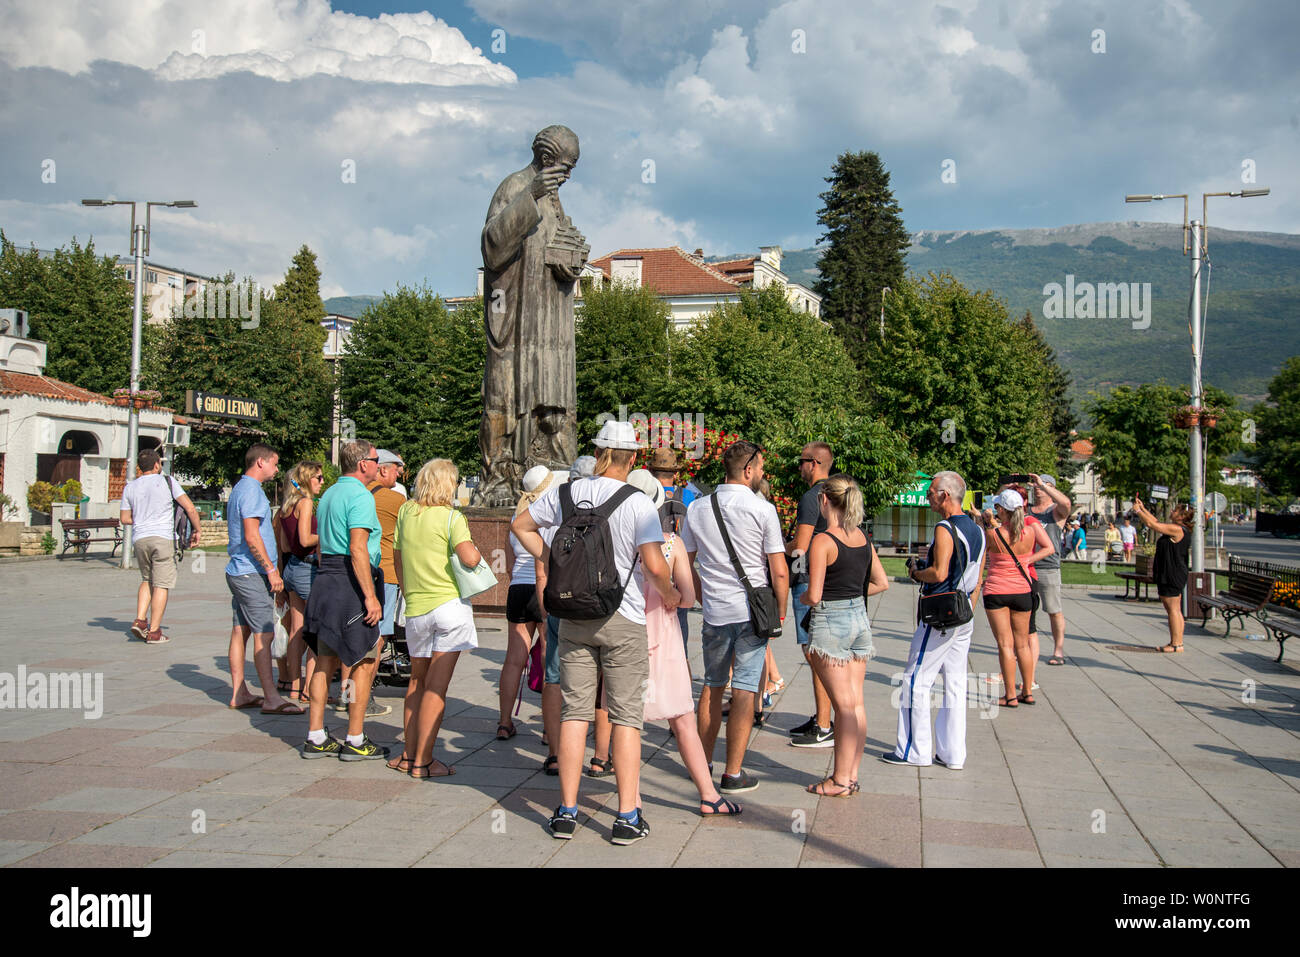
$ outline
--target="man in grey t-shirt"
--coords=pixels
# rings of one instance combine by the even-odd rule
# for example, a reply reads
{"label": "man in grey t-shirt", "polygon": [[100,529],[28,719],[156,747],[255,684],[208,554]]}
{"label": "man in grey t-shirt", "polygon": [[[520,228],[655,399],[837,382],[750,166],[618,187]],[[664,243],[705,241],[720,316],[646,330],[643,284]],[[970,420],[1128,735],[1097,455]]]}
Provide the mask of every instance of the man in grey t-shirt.
{"label": "man in grey t-shirt", "polygon": [[1035,563],[1038,579],[1037,586],[1043,611],[1049,616],[1054,644],[1053,653],[1048,665],[1064,665],[1065,621],[1063,611],[1061,588],[1060,553],[1063,526],[1070,513],[1072,503],[1069,497],[1057,489],[1054,477],[1050,475],[1037,475],[1033,486],[1034,498],[1030,513],[1041,522],[1049,538],[1057,548],[1054,554]]}

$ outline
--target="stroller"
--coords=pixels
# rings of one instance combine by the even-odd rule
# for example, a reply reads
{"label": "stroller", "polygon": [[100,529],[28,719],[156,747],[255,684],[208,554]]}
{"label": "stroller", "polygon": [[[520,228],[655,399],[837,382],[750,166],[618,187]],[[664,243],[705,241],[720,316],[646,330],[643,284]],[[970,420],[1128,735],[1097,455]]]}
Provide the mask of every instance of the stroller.
{"label": "stroller", "polygon": [[375,681],[391,687],[405,687],[409,682],[411,674],[411,666],[405,634],[405,596],[399,596],[393,634],[390,640],[386,640],[376,670]]}

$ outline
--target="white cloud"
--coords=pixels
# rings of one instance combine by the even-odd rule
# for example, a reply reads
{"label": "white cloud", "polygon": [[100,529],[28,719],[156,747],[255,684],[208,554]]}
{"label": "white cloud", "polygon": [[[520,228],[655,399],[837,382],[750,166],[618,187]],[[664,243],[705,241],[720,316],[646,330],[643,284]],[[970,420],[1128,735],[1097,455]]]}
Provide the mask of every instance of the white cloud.
{"label": "white cloud", "polygon": [[427,12],[380,15],[375,19],[331,11],[327,0],[302,0],[298,3],[266,3],[259,0],[165,0],[146,5],[135,0],[98,0],[92,5],[74,0],[24,0],[0,9],[0,59],[18,67],[45,66],[68,72],[83,72],[97,58],[154,70],[168,80],[209,79],[234,72],[249,72],[284,82],[320,74],[368,82],[414,83],[444,86],[472,84],[512,84],[517,80],[513,71],[488,59],[457,30]]}

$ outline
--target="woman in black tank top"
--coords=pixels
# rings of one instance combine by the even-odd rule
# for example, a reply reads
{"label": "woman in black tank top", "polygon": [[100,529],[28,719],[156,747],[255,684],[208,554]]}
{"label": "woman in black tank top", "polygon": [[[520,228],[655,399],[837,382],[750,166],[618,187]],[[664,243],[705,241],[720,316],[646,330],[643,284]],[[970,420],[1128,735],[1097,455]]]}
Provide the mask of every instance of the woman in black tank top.
{"label": "woman in black tank top", "polygon": [[[809,661],[830,696],[835,718],[832,724],[835,758],[832,776],[808,787],[811,793],[838,798],[858,792],[858,771],[865,745],[866,725],[863,691],[867,660],[874,654],[864,596],[884,591],[889,583],[871,544],[860,527],[863,521],[863,498],[854,480],[840,474],[825,481],[820,494],[820,508],[827,522],[826,530],[814,536],[808,551],[809,586],[800,601],[812,607],[808,628]],[[810,743],[795,746],[826,746],[817,740],[827,729],[817,729]]]}
{"label": "woman in black tank top", "polygon": [[1168,644],[1158,647],[1159,652],[1178,653],[1183,652],[1184,620],[1181,607],[1182,595],[1188,579],[1188,558],[1191,529],[1194,513],[1190,505],[1179,505],[1172,510],[1169,522],[1160,522],[1141,501],[1135,498],[1133,509],[1141,521],[1159,535],[1153,574],[1160,600],[1166,610],[1170,640]]}

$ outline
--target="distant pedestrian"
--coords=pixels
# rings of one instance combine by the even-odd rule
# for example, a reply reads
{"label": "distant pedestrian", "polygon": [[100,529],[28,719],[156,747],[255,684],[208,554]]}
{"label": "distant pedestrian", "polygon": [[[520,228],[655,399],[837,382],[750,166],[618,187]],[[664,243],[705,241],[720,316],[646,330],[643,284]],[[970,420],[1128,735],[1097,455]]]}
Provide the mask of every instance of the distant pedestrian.
{"label": "distant pedestrian", "polygon": [[482,555],[472,540],[465,514],[454,507],[459,478],[457,468],[449,459],[435,459],[425,463],[416,475],[414,496],[399,510],[394,546],[395,569],[407,603],[406,639],[412,668],[404,708],[405,751],[388,766],[418,778],[440,777],[455,774],[455,769],[432,756],[446,709],[447,691],[460,653],[479,647],[470,599],[461,597],[451,564],[454,559],[471,569],[480,563]]}
{"label": "distant pedestrian", "polygon": [[[881,756],[886,763],[926,766],[937,760],[951,770],[962,770],[966,754],[966,691],[969,646],[974,627],[974,620],[942,629],[923,622],[915,629],[903,677],[895,748]],[[960,590],[970,596],[977,592],[983,569],[985,542],[983,531],[961,510],[967,485],[957,472],[943,471],[934,474],[926,494],[930,507],[941,515],[930,544],[927,564],[909,562],[909,578],[921,584],[922,597]],[[943,674],[943,698],[935,719],[934,742],[931,738],[930,698],[935,679]]]}
{"label": "distant pedestrian", "polygon": [[[388,756],[388,748],[377,745],[365,734],[364,723],[381,643],[378,627],[383,614],[380,527],[374,497],[367,487],[377,475],[378,454],[371,443],[355,438],[340,448],[340,478],[322,495],[318,517],[321,560],[319,574],[307,604],[303,636],[318,658],[310,689],[309,732],[301,750],[304,758],[336,757],[344,761],[376,760]],[[348,709],[348,730],[344,742],[326,734],[324,712],[330,676],[342,664],[351,669],[339,696]]]}
{"label": "distant pedestrian", "polygon": [[176,586],[178,560],[176,554],[176,505],[183,509],[193,528],[190,538],[180,545],[193,548],[199,541],[200,519],[197,510],[176,480],[162,473],[163,459],[156,450],[146,449],[137,456],[138,477],[127,484],[123,492],[120,517],[121,525],[133,527],[133,550],[142,580],[137,592],[137,613],[130,630],[133,635],[151,645],[160,645],[171,640],[161,630],[170,590]]}
{"label": "distant pedestrian", "polygon": [[[269,502],[262,486],[278,473],[278,452],[264,444],[251,445],[245,456],[245,473],[231,490],[227,504],[228,562],[224,573],[232,598],[233,621],[229,650],[229,662],[232,678],[232,694],[229,707],[240,709],[260,707],[264,714],[303,714],[302,708],[282,698],[273,679],[271,653],[275,619],[274,598],[285,588],[277,567],[278,555]],[[255,668],[263,691],[263,696],[255,696],[244,681],[244,664],[249,636],[253,639]]]}
{"label": "distant pedestrian", "polygon": [[1123,557],[1126,562],[1131,561],[1135,550],[1136,540],[1136,530],[1128,514],[1123,517],[1122,523],[1119,529],[1123,548]]}
{"label": "distant pedestrian", "polygon": [[1168,653],[1179,653],[1183,652],[1184,620],[1181,606],[1182,598],[1189,576],[1188,561],[1190,549],[1191,529],[1194,513],[1190,505],[1178,505],[1172,511],[1168,522],[1160,522],[1139,499],[1135,498],[1134,511],[1143,523],[1158,534],[1152,570],[1152,575],[1160,600],[1166,611],[1170,641],[1157,650]]}
{"label": "distant pedestrian", "polygon": [[[281,670],[277,690],[288,693],[290,700],[305,702],[316,657],[307,647],[303,635],[306,604],[319,569],[319,539],[313,499],[320,494],[323,483],[323,466],[317,461],[302,461],[291,470],[285,479],[281,506],[276,515],[277,540],[280,550],[281,571],[289,604],[287,627],[289,638],[287,656],[278,663]],[[304,676],[302,661],[304,651],[309,656]]]}

